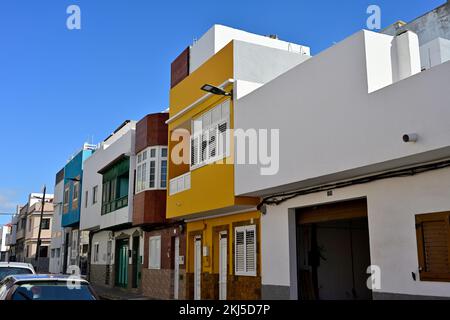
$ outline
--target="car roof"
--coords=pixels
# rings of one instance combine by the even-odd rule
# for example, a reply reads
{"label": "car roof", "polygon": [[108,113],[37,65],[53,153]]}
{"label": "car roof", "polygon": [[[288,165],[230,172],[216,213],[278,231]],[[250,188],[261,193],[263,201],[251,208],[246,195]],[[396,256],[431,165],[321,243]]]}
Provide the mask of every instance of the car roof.
{"label": "car roof", "polygon": [[5,267],[23,268],[25,268],[29,269],[34,270],[34,268],[31,264],[27,263],[13,262],[0,262],[0,268]]}
{"label": "car roof", "polygon": [[11,275],[6,278],[15,283],[26,282],[36,282],[43,281],[41,282],[50,281],[58,281],[62,282],[73,281],[80,282],[85,284],[89,284],[89,282],[81,278],[71,277],[68,275],[59,275],[39,274],[22,274],[18,275]]}

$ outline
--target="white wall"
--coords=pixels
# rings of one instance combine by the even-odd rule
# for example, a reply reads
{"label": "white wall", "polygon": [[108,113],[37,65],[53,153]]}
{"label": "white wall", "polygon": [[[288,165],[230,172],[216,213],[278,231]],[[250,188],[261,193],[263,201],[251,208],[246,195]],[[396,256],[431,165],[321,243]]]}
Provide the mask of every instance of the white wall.
{"label": "white wall", "polygon": [[[390,44],[386,35],[365,31],[361,31],[331,48],[297,66],[235,102],[235,129],[280,129],[279,172],[271,176],[261,176],[261,165],[235,165],[235,191],[237,195],[262,195],[325,183],[393,168],[450,156],[450,109],[443,99],[450,86],[450,63],[446,63],[368,94],[370,80],[393,70],[389,64],[381,64],[374,60],[378,50],[386,51]],[[403,143],[402,136],[408,133],[417,133],[420,140],[416,143]],[[369,66],[368,61],[374,65]]]}
{"label": "white wall", "polygon": [[[109,240],[112,240],[111,264],[114,264],[115,254],[115,238],[120,235],[125,234],[130,236],[129,248],[131,249],[133,245],[133,235],[136,231],[140,231],[140,228],[129,228],[131,229],[122,230],[114,232],[108,231],[103,231],[97,232],[93,235],[92,239],[91,256],[91,263],[97,265],[107,265],[107,244]],[[143,232],[139,239],[140,256],[144,257],[143,256],[144,244]],[[95,243],[99,245],[99,252],[98,261],[94,262],[94,253],[93,251]],[[129,258],[129,264],[133,263],[131,255]],[[144,258],[141,262],[143,263]]]}
{"label": "white wall", "polygon": [[415,214],[450,211],[450,167],[409,177],[381,180],[362,185],[349,187],[335,190],[333,196],[329,197],[325,192],[307,195],[295,198],[276,206],[268,206],[266,215],[262,215],[262,285],[272,285],[287,286],[291,285],[290,273],[296,270],[290,267],[291,262],[295,265],[295,255],[288,255],[289,237],[294,237],[293,232],[289,232],[289,209],[315,205],[338,201],[367,197],[371,261],[372,265],[378,265],[381,269],[381,288],[380,292],[416,295],[450,297],[450,283],[413,281],[411,273],[415,271],[418,280],[418,263],[415,221]]}
{"label": "white wall", "polygon": [[[50,273],[58,274],[63,272],[63,255],[64,229],[61,225],[62,215],[62,208],[64,189],[64,179],[55,185],[54,194],[54,211],[52,221],[52,226],[51,233],[52,235],[49,256],[50,258],[49,269]],[[60,255],[58,258],[55,251],[59,248],[60,250]],[[53,249],[55,253],[54,257],[51,256],[51,252]]]}
{"label": "white wall", "polygon": [[450,40],[441,38],[436,39],[431,41],[425,44],[420,47],[421,60],[421,64],[422,68],[428,69],[450,60]]}
{"label": "white wall", "polygon": [[190,74],[194,71],[216,53],[220,51],[224,47],[232,40],[238,40],[263,46],[306,55],[310,55],[310,48],[296,44],[267,37],[220,25],[214,25],[197,41],[191,46],[190,53]]}
{"label": "white wall", "polygon": [[[132,125],[127,126],[126,131],[121,130],[118,140],[114,138],[108,140],[108,142],[113,141],[111,144],[105,144],[94,152],[84,163],[83,178],[83,189],[88,192],[89,199],[87,209],[85,206],[85,191],[82,195],[82,205],[81,209],[80,226],[80,230],[91,230],[97,228],[104,228],[125,223],[132,221],[133,195],[133,188],[135,164],[134,146],[135,142],[135,122],[132,122]],[[130,173],[128,202],[128,206],[105,215],[101,216],[102,194],[102,175],[97,172],[103,168],[123,154],[130,155]],[[97,204],[92,204],[92,192],[94,186],[98,186]]]}

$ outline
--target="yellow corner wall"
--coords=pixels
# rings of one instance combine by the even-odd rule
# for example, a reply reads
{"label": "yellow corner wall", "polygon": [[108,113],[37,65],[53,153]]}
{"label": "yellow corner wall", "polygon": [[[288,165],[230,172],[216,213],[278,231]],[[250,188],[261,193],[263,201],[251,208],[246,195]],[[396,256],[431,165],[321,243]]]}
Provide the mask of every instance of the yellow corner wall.
{"label": "yellow corner wall", "polygon": [[[196,169],[191,172],[191,189],[171,196],[168,192],[166,218],[177,218],[193,214],[234,206],[235,202],[234,191],[234,165],[227,161],[228,164],[210,164]],[[219,85],[233,77],[233,43],[231,42],[222,49],[170,91],[170,116],[172,117],[205,95],[206,93],[200,89],[205,84]],[[230,98],[221,96],[212,96],[207,99],[169,124],[169,133],[178,128],[190,128],[190,121],[220,103]],[[184,164],[178,166],[169,159],[168,178],[170,180],[189,171],[189,166]],[[230,127],[233,128],[233,104],[230,102]],[[169,155],[172,149],[178,142],[169,141]],[[231,145],[231,154],[233,154]]]}
{"label": "yellow corner wall", "polygon": [[205,84],[209,84],[218,86],[227,80],[233,78],[233,42],[230,43],[213,56],[186,78],[173,88],[170,91],[170,118],[196,101],[206,94],[200,88]]}
{"label": "yellow corner wall", "polygon": [[257,224],[257,257],[258,275],[260,275],[260,238],[261,240],[260,234],[261,230],[260,225],[260,218],[261,214],[258,210],[249,212],[190,222],[187,223],[186,231],[187,233],[187,242],[186,255],[187,259],[186,272],[190,273],[194,273],[194,258],[193,254],[194,238],[195,235],[201,234],[202,238],[202,246],[208,246],[210,251],[209,257],[202,257],[202,272],[217,273],[219,272],[219,263],[218,236],[214,229],[218,227],[226,227],[228,232],[228,274],[234,274],[233,254],[234,250],[233,246],[234,242],[234,231],[233,224],[244,222],[249,225],[253,218],[253,224]]}

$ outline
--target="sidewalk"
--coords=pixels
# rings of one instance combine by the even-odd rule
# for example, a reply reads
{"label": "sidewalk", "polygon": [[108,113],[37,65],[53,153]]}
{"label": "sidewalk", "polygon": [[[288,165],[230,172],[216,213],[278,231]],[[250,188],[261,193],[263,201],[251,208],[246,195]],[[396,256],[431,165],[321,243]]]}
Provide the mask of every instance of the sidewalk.
{"label": "sidewalk", "polygon": [[111,288],[100,286],[92,285],[93,288],[101,300],[152,300],[151,298],[140,295],[135,293],[129,292],[123,289],[119,288]]}

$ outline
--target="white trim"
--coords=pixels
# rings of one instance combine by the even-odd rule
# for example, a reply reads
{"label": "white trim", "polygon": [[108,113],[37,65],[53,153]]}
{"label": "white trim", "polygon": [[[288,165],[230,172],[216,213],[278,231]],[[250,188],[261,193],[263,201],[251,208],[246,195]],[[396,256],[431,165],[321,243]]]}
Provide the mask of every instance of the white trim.
{"label": "white trim", "polygon": [[[203,102],[208,98],[212,96],[214,94],[208,93],[203,96],[187,107],[183,109],[173,116],[166,121],[166,124],[169,124],[177,119],[195,107],[199,104]],[[233,79],[229,79],[224,82],[217,87],[222,89],[225,87],[230,84],[232,84],[236,81]]]}
{"label": "white trim", "polygon": [[[234,231],[234,269],[235,275],[242,276],[257,276],[257,234],[256,225],[248,225],[244,226],[236,227]],[[254,236],[253,243],[254,246],[253,251],[253,257],[254,269],[249,271],[248,264],[248,258],[247,249],[248,251],[247,234],[249,232],[253,232]],[[245,241],[241,244],[243,247],[243,253],[242,251],[243,259],[243,266],[242,266],[244,270],[238,271],[237,258],[238,251],[237,233],[243,233],[243,241]]]}

